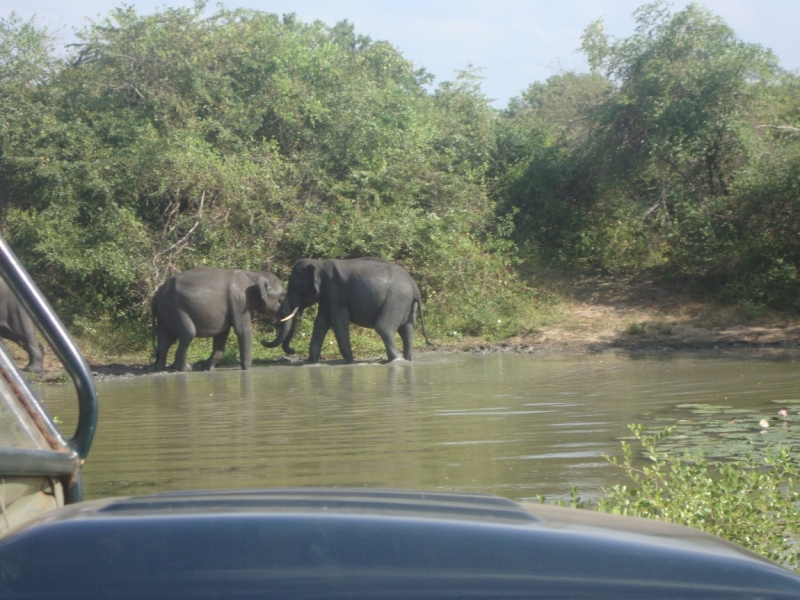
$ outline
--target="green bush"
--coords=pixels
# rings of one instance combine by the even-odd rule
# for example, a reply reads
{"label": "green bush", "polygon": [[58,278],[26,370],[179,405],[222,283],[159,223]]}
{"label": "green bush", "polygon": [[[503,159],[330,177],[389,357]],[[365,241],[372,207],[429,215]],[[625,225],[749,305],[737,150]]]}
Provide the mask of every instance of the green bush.
{"label": "green bush", "polygon": [[647,435],[641,425],[630,425],[631,430],[642,447],[647,463],[643,465],[627,442],[622,443],[623,457],[610,461],[625,470],[633,482],[632,486],[618,485],[604,491],[597,509],[603,512],[658,519],[692,527],[732,541],[796,570],[800,570],[800,495],[796,489],[796,482],[800,476],[800,461],[790,448],[777,447],[762,460],[746,457],[734,462],[708,461],[700,455],[673,456],[658,449],[658,443],[670,435],[669,427],[654,435]]}
{"label": "green bush", "polygon": [[800,77],[782,70],[770,50],[744,42],[718,17],[695,3],[673,13],[664,1],[642,5],[635,13],[636,29],[631,36],[619,39],[607,35],[601,19],[587,26],[581,44],[592,70],[589,74],[565,73],[530,86],[498,116],[494,188],[500,213],[514,218],[513,239],[524,252],[539,262],[601,272],[634,272],[648,269],[657,277],[690,279],[704,285],[729,300],[799,309],[800,301],[799,185],[800,135]]}
{"label": "green bush", "polygon": [[430,78],[387,43],[356,34],[352,24],[303,23],[294,16],[220,7],[208,17],[201,2],[190,8],[168,8],[145,16],[126,6],[87,26],[64,58],[54,55],[47,31],[13,17],[0,22],[0,201],[0,229],[66,321],[84,329],[95,319],[125,327],[136,321],[144,328],[153,291],[174,273],[201,265],[272,270],[285,277],[297,258],[381,257],[405,265],[418,282],[434,325],[477,335],[505,335],[525,328],[517,319],[517,305],[532,293],[514,274],[515,256],[503,219],[496,219],[487,179],[494,141],[492,107],[480,91],[479,78],[469,71],[429,92]]}

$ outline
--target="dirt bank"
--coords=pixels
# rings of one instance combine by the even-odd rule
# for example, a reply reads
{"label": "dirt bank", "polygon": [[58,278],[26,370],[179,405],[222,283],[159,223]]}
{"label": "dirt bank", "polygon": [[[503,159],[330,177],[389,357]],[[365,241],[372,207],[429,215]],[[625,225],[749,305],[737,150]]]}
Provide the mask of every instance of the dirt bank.
{"label": "dirt bank", "polygon": [[580,278],[548,274],[538,282],[541,289],[555,299],[557,315],[550,324],[528,334],[495,343],[469,339],[455,349],[479,353],[513,352],[522,353],[557,352],[598,352],[614,350],[629,350],[684,349],[792,347],[800,346],[800,316],[752,306],[736,306],[726,305],[686,285],[666,285],[656,283],[646,277]]}

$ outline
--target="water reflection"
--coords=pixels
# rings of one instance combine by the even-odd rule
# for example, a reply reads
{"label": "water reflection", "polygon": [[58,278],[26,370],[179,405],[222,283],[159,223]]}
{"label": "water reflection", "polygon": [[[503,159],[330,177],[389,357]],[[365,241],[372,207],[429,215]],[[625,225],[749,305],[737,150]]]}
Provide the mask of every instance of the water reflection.
{"label": "water reflection", "polygon": [[[619,453],[619,438],[628,434],[626,424],[668,414],[681,402],[716,403],[775,411],[770,401],[795,395],[800,377],[793,355],[736,354],[728,356],[698,353],[673,355],[520,356],[426,355],[411,363],[303,366],[274,364],[245,372],[235,369],[209,373],[165,374],[98,383],[101,410],[96,440],[84,471],[87,497],[197,488],[284,486],[364,486],[439,489],[495,493],[514,498],[566,495],[574,484],[584,496],[595,495],[600,487],[625,480],[602,456]],[[51,412],[60,417],[67,432],[74,427],[72,387],[64,385],[39,388]]]}

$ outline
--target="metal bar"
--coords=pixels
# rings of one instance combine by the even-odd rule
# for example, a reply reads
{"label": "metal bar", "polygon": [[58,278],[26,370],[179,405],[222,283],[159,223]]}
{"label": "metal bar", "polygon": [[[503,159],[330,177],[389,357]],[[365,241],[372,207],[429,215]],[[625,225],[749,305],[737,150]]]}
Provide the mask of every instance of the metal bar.
{"label": "metal bar", "polygon": [[[21,374],[12,358],[4,347],[0,344],[0,383],[0,388],[5,387],[13,394],[18,401],[21,409],[25,411],[32,421],[31,427],[35,428],[36,433],[31,433],[33,440],[42,435],[51,448],[56,451],[72,451],[71,447],[51,418],[45,407],[41,405],[28,380]],[[1,385],[5,381],[5,386]]]}
{"label": "metal bar", "polygon": [[64,490],[64,498],[65,504],[71,504],[83,501],[83,492],[82,473],[78,471],[71,475],[65,476],[61,479]]}
{"label": "metal bar", "polygon": [[96,428],[98,408],[95,385],[89,367],[66,328],[17,258],[4,239],[0,236],[0,271],[12,291],[27,311],[71,377],[78,396],[79,408],[78,422],[74,436],[68,442],[76,451],[80,459],[84,459],[89,452]]}
{"label": "metal bar", "polygon": [[0,447],[0,464],[2,464],[2,472],[0,476],[40,476],[73,477],[80,468],[81,460],[75,452],[66,453],[47,450],[40,450],[6,447]]}

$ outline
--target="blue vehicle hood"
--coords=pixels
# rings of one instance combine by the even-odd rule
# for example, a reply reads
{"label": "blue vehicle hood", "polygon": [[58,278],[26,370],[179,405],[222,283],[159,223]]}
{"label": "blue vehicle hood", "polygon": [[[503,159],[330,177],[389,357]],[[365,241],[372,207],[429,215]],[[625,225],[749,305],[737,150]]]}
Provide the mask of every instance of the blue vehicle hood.
{"label": "blue vehicle hood", "polygon": [[686,598],[800,598],[800,577],[735,545],[683,527],[649,521],[539,505],[522,505],[493,496],[370,490],[322,489],[288,489],[165,493],[150,496],[100,500],[73,505],[41,517],[0,540],[0,597],[5,598],[379,598]]}

